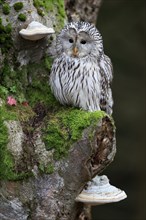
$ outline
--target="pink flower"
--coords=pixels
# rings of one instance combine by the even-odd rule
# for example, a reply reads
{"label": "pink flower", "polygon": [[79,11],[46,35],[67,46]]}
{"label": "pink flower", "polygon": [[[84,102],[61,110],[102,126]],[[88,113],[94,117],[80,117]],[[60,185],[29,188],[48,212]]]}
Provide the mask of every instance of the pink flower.
{"label": "pink flower", "polygon": [[12,96],[8,96],[7,99],[7,104],[12,106],[16,106],[17,102]]}

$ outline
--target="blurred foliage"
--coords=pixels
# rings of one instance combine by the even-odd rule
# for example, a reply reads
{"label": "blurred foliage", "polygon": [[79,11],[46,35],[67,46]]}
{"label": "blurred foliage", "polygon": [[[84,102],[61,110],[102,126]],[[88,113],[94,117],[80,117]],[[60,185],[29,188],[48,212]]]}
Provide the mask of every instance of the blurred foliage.
{"label": "blurred foliage", "polygon": [[146,219],[146,200],[145,202],[146,196],[145,187],[146,183],[145,144],[145,99],[146,101],[145,92],[145,82],[146,47],[145,34],[146,20],[145,16],[146,12],[146,8],[145,1],[141,0],[104,0],[100,10],[97,25],[103,37],[104,47],[105,53],[111,58],[114,69],[113,91],[114,103],[114,117],[117,129],[117,152],[114,162],[103,172],[109,177],[111,184],[112,184],[126,191],[128,198],[118,203],[93,208],[93,220],[142,220]]}

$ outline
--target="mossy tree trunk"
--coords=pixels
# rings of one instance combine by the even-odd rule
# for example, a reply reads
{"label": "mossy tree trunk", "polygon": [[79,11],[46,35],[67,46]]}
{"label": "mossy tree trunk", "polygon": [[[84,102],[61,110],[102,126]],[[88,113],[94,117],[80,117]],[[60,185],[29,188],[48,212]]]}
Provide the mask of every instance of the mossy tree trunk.
{"label": "mossy tree trunk", "polygon": [[[0,90],[0,176],[1,180],[0,199],[0,219],[31,220],[77,220],[82,212],[83,205],[75,202],[75,198],[80,192],[88,181],[103,170],[113,159],[116,151],[115,136],[115,127],[112,119],[102,111],[91,113],[69,107],[63,107],[57,102],[51,93],[48,82],[52,59],[48,54],[49,48],[55,36],[54,34],[38,41],[31,41],[22,39],[19,35],[19,31],[24,28],[33,20],[40,22],[49,27],[53,27],[57,33],[62,27],[67,19],[65,14],[64,1],[41,1],[37,0],[31,1],[22,1],[21,5],[19,1],[0,1]],[[85,11],[100,4],[100,1],[89,1],[90,5],[82,8]],[[7,98],[11,96],[18,103],[12,106],[7,103]],[[71,1],[65,1],[68,16],[73,18],[69,8]],[[76,0],[73,7],[75,11],[78,4]],[[90,21],[95,22],[95,14],[94,15]],[[78,11],[77,14],[83,14]]]}

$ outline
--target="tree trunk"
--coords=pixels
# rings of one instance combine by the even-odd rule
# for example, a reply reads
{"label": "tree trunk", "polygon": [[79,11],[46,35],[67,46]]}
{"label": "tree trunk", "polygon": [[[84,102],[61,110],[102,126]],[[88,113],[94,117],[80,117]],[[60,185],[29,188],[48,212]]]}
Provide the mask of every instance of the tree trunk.
{"label": "tree trunk", "polygon": [[[22,28],[26,28],[29,23],[34,20],[40,22],[48,27],[53,27],[57,33],[63,26],[65,21],[67,20],[64,9],[64,2],[61,0],[55,3],[44,1],[20,1],[24,4],[20,4],[15,5],[16,1],[1,1],[0,10],[1,17],[0,24],[0,69],[0,160],[1,164],[0,173],[1,183],[0,195],[0,220],[29,220],[76,220],[80,218],[83,209],[83,205],[74,201],[76,197],[84,187],[89,180],[104,170],[109,163],[113,160],[116,150],[115,135],[115,127],[112,119],[102,111],[91,113],[69,107],[63,107],[57,102],[51,93],[49,88],[48,81],[52,60],[47,54],[55,35],[51,35],[40,40],[34,41],[30,41],[20,37],[19,32]],[[88,1],[82,9],[90,14],[92,8],[93,12],[92,16],[85,17],[80,8],[83,1],[65,1],[68,18],[74,20],[73,15],[76,11],[79,19],[95,23],[98,7],[101,1]],[[18,102],[11,104],[7,99],[8,97]],[[72,9],[70,6],[71,2],[73,5]]]}
{"label": "tree trunk", "polygon": [[65,7],[67,15],[69,21],[79,21],[77,20],[84,21],[89,21],[87,22],[92,23],[96,24],[99,8],[100,8],[102,0],[85,0],[87,1],[81,0],[65,0]]}

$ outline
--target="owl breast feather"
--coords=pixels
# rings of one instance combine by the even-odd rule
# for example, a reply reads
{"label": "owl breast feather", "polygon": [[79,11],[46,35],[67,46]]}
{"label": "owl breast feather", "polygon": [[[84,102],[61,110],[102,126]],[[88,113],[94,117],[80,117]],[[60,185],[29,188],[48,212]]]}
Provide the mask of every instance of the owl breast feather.
{"label": "owl breast feather", "polygon": [[100,110],[100,96],[101,90],[100,85],[101,79],[100,70],[97,62],[95,60],[95,62],[85,59],[79,59],[68,57],[62,56],[60,57],[55,59],[52,68],[50,78],[50,83],[51,89],[54,95],[59,102],[64,105],[69,105],[73,106],[78,107],[85,110],[92,111]]}

